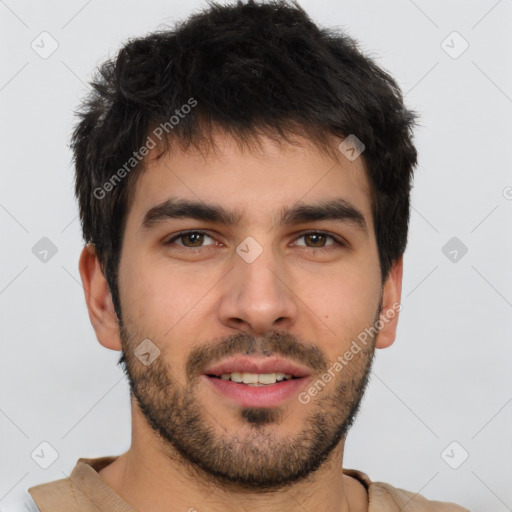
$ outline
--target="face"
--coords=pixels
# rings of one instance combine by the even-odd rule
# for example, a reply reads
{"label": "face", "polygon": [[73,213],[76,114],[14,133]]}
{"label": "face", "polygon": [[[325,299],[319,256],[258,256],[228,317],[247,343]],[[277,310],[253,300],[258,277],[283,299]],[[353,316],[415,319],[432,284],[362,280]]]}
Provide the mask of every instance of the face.
{"label": "face", "polygon": [[204,155],[191,151],[175,150],[158,159],[150,159],[146,170],[139,176],[127,219],[119,270],[119,288],[122,316],[121,334],[127,374],[137,405],[149,425],[163,440],[170,454],[178,452],[189,465],[216,480],[246,488],[275,488],[297,481],[321,466],[345,435],[355,415],[365,388],[375,347],[375,338],[358,344],[360,350],[348,362],[344,356],[360,334],[378,320],[383,292],[371,210],[370,190],[362,159],[337,161],[320,153],[307,139],[298,147],[262,138],[261,150],[241,150],[229,136],[217,135],[218,150]]}

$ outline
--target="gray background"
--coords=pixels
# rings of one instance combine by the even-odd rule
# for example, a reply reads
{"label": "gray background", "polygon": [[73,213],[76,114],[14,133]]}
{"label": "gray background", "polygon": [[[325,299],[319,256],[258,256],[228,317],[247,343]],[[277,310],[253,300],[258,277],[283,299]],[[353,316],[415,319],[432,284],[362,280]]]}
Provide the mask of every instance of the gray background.
{"label": "gray background", "polygon": [[[421,114],[421,124],[415,137],[421,158],[415,181],[409,246],[406,253],[402,311],[397,343],[377,354],[373,376],[359,416],[347,440],[345,467],[366,471],[370,477],[435,499],[453,501],[476,511],[512,511],[512,324],[511,223],[512,217],[511,128],[512,102],[512,1],[326,1],[301,0],[301,4],[318,24],[344,28],[399,81],[409,106]],[[67,144],[74,121],[73,115],[93,69],[117,50],[124,39],[146,33],[167,22],[185,17],[203,2],[98,0],[48,1],[0,0],[0,139],[1,149],[0,228],[2,234],[0,276],[0,508],[21,497],[29,486],[67,476],[78,458],[121,454],[131,442],[128,386],[116,362],[119,355],[98,345],[87,315],[77,265],[82,244],[73,191],[71,156]],[[58,453],[58,459],[45,471],[30,456],[46,440]],[[43,263],[31,250],[45,236],[58,250]],[[59,47],[45,60],[30,45],[51,49],[51,40],[39,34],[47,30]]]}

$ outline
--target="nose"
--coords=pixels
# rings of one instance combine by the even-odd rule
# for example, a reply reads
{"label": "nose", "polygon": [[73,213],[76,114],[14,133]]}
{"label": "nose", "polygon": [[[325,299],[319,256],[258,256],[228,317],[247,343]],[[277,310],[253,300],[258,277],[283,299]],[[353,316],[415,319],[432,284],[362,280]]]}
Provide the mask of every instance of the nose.
{"label": "nose", "polygon": [[237,254],[233,254],[234,267],[226,276],[218,310],[220,321],[230,328],[260,336],[273,329],[288,330],[296,323],[298,308],[297,298],[292,291],[289,274],[286,270],[285,264],[270,250],[264,250],[260,256],[250,263]]}

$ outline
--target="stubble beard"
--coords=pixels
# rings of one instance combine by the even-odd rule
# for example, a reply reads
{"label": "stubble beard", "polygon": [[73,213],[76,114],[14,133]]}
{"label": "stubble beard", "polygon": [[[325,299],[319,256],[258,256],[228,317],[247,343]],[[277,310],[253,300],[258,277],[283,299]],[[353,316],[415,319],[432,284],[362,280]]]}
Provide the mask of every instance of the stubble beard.
{"label": "stubble beard", "polygon": [[[162,351],[159,357],[149,366],[144,366],[133,353],[140,339],[120,323],[120,332],[123,343],[123,355],[120,361],[128,378],[132,396],[145,419],[163,443],[167,455],[175,463],[181,463],[185,469],[197,477],[228,489],[242,491],[264,490],[269,491],[285,488],[302,480],[322,466],[348,432],[356,417],[369,380],[374,354],[375,337],[365,345],[352,361],[306,406],[298,401],[285,413],[282,408],[240,408],[238,418],[241,427],[228,432],[219,424],[223,418],[216,418],[203,407],[197,395],[199,380],[198,376],[188,379],[185,387],[178,385],[160,344],[156,342]],[[288,345],[279,342],[279,334],[270,333],[263,341],[248,335],[237,335],[230,347],[251,346],[247,353],[261,353],[268,355],[274,351],[283,355],[283,346],[290,346],[290,352],[294,351],[295,338],[288,334]],[[279,426],[297,407],[309,407],[310,411],[303,422],[303,428],[293,436],[279,434]],[[316,366],[325,370],[315,375],[314,382],[329,369],[326,360],[320,358]]]}

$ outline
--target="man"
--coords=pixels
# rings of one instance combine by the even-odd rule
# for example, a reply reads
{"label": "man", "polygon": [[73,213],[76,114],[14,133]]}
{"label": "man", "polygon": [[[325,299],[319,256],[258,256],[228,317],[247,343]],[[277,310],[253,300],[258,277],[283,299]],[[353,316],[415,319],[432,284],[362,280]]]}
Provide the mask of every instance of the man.
{"label": "man", "polygon": [[129,41],[115,59],[102,65],[73,136],[77,194],[85,245],[79,264],[90,319],[102,346],[123,352],[120,360],[130,383],[132,406],[132,445],[124,455],[79,460],[69,478],[33,487],[29,491],[41,512],[58,511],[313,511],[460,511],[465,509],[372,481],[361,471],[342,469],[346,435],[355,418],[368,381],[375,349],[388,347],[394,342],[400,306],[403,255],[407,238],[410,187],[417,155],[411,138],[415,115],[404,107],[400,91],[393,79],[360,52],[348,36],[318,28],[297,4],[244,2],[226,6],[213,5],[172,30]]}

